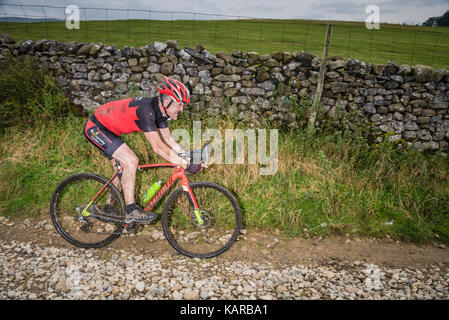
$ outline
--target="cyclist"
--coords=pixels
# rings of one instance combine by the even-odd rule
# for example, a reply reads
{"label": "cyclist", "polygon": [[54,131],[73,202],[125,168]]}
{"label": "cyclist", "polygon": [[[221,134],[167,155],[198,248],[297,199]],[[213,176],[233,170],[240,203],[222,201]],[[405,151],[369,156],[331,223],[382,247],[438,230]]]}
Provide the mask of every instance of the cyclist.
{"label": "cyclist", "polygon": [[[101,153],[109,158],[115,169],[117,159],[123,169],[121,180],[126,208],[125,223],[138,222],[149,223],[157,217],[156,213],[147,212],[136,205],[134,193],[136,173],[138,164],[138,157],[120,137],[121,134],[126,134],[137,131],[143,132],[155,152],[165,159],[186,169],[187,172],[196,173],[201,169],[202,165],[198,163],[194,163],[193,159],[187,160],[180,157],[177,154],[185,152],[171,137],[167,122],[170,119],[176,120],[179,113],[183,111],[184,105],[190,103],[190,95],[188,89],[180,81],[165,76],[158,89],[160,95],[152,98],[146,98],[142,97],[125,99],[109,102],[97,108],[84,127],[84,133],[87,139],[99,149]],[[113,204],[106,204],[103,210],[108,213],[113,212]],[[117,176],[113,183],[120,190],[120,181]]]}

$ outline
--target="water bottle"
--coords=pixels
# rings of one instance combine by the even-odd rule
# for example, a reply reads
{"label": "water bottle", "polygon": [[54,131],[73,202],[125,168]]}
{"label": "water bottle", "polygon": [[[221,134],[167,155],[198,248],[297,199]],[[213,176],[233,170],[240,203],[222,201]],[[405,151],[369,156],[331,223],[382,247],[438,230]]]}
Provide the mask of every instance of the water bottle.
{"label": "water bottle", "polygon": [[154,195],[158,192],[161,187],[161,185],[162,181],[160,180],[157,182],[153,183],[153,184],[145,193],[142,201],[146,204],[151,200]]}

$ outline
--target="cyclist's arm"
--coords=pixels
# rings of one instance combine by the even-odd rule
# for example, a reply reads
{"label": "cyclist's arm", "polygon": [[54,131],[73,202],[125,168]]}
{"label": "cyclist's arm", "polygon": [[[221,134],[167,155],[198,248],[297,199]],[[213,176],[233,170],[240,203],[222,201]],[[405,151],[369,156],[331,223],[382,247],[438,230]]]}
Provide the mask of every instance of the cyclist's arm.
{"label": "cyclist's arm", "polygon": [[[176,142],[171,136],[169,129],[170,128],[161,128],[163,129],[158,129],[160,134],[161,134],[162,138],[167,145],[172,148],[172,150],[178,154],[182,153],[186,153]],[[203,168],[208,168],[208,166],[206,164],[202,163],[201,164]],[[186,161],[191,161],[192,159],[188,157],[184,159],[188,160]]]}
{"label": "cyclist's arm", "polygon": [[163,129],[158,129],[160,134],[161,134],[163,140],[174,152],[179,153],[183,153],[187,152],[183,150],[179,145],[171,136],[169,128],[161,128]]}
{"label": "cyclist's arm", "polygon": [[154,151],[163,158],[168,161],[175,164],[180,165],[186,168],[188,164],[188,161],[178,156],[175,151],[174,151],[166,144],[164,142],[159,135],[158,131],[152,131],[150,132],[144,132],[145,136],[150,143]]}

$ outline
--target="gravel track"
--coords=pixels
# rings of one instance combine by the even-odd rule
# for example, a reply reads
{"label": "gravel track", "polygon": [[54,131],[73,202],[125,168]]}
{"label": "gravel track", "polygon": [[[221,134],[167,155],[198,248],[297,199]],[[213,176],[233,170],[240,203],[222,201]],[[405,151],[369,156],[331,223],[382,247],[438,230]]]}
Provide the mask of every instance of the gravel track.
{"label": "gravel track", "polygon": [[338,256],[283,262],[272,258],[277,254],[271,247],[278,246],[282,249],[283,240],[272,241],[261,247],[271,258],[263,259],[246,259],[236,253],[252,251],[243,245],[251,242],[251,232],[245,235],[230,249],[231,253],[205,260],[188,258],[180,255],[168,246],[154,231],[147,234],[152,240],[145,239],[146,244],[154,249],[151,253],[129,245],[139,239],[140,235],[126,239],[118,239],[123,247],[113,246],[100,249],[81,249],[67,244],[56,233],[52,225],[47,221],[36,222],[28,219],[23,222],[2,219],[0,226],[0,299],[13,300],[32,299],[106,299],[110,300],[173,299],[199,300],[206,299],[268,299],[298,300],[309,299],[449,299],[449,263],[447,247],[436,248],[443,258],[438,261],[431,261],[409,266],[393,266],[361,260],[347,260]]}

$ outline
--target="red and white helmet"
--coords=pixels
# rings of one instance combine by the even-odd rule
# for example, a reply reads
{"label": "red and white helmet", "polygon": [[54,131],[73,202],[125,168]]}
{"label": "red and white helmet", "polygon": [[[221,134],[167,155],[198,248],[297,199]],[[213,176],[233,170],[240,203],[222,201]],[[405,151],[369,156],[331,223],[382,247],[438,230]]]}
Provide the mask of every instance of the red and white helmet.
{"label": "red and white helmet", "polygon": [[166,94],[173,98],[176,102],[186,104],[190,103],[190,96],[189,91],[183,83],[175,79],[164,76],[164,80],[161,84],[158,89],[160,94]]}

